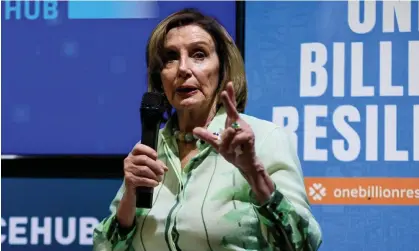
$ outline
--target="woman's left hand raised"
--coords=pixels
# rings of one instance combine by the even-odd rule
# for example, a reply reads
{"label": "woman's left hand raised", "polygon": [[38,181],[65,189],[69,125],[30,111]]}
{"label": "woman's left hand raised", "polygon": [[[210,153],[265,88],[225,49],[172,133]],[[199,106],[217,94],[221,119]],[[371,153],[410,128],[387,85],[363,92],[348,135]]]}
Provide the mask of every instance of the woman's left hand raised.
{"label": "woman's left hand raised", "polygon": [[197,137],[213,146],[216,151],[220,154],[228,161],[237,167],[245,176],[253,174],[264,170],[259,162],[255,152],[255,138],[253,130],[245,121],[240,118],[240,115],[236,108],[235,92],[232,83],[230,82],[226,85],[226,90],[222,91],[221,96],[227,115],[225,123],[225,128],[219,137],[206,129],[199,127],[195,128],[193,132]]}

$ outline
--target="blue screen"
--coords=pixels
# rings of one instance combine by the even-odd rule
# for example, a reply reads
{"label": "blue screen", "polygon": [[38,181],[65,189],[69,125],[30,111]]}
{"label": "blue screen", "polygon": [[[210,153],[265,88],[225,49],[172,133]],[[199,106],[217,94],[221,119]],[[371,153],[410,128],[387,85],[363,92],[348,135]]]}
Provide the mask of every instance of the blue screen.
{"label": "blue screen", "polygon": [[122,183],[122,179],[99,180],[95,179],[40,179],[18,178],[6,178],[1,181],[2,195],[2,217],[1,246],[3,250],[9,251],[17,250],[40,251],[46,250],[63,251],[83,251],[92,250],[93,238],[93,228],[110,213],[109,207],[111,202]]}
{"label": "blue screen", "polygon": [[139,107],[142,96],[146,89],[146,72],[145,53],[146,43],[153,28],[164,18],[174,12],[187,7],[193,7],[217,18],[234,38],[235,34],[235,1],[221,2],[188,1],[184,2],[166,1],[162,2],[128,1],[2,1],[2,80],[2,154],[24,155],[29,154],[126,154],[141,139],[141,127],[139,115]]}
{"label": "blue screen", "polygon": [[289,131],[297,148],[305,178],[307,194],[313,207],[313,212],[322,227],[324,241],[321,251],[368,250],[418,250],[419,208],[419,43],[418,1],[346,1],[306,1],[246,2],[245,33],[245,49],[246,69],[249,85],[249,101],[246,113],[274,122]]}

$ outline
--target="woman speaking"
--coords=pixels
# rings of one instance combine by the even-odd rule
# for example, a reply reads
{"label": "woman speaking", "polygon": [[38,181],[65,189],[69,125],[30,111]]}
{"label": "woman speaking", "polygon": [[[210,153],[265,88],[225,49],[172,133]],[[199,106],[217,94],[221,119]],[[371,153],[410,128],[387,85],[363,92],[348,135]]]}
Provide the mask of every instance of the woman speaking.
{"label": "woman speaking", "polygon": [[[150,91],[164,93],[170,106],[169,119],[164,128],[160,130],[157,151],[139,143],[133,148],[124,161],[124,181],[111,204],[111,215],[103,220],[96,228],[94,234],[94,250],[177,251],[268,250],[317,250],[321,243],[321,230],[310,209],[305,191],[302,171],[296,151],[286,133],[273,123],[243,114],[247,98],[247,92],[243,61],[238,49],[225,29],[214,19],[194,10],[187,9],[171,15],[162,21],[152,32],[147,48],[148,85]],[[136,187],[154,187],[153,205],[151,209],[136,209]]]}

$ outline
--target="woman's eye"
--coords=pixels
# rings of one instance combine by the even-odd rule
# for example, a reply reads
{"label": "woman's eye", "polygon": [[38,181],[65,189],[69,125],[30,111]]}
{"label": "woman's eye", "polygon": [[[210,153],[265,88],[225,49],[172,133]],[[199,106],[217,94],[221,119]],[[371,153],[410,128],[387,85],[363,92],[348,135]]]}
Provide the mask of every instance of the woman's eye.
{"label": "woman's eye", "polygon": [[197,51],[199,52],[195,52],[193,55],[193,58],[200,59],[206,58],[205,57],[205,53],[201,51]]}
{"label": "woman's eye", "polygon": [[170,62],[176,60],[177,58],[177,53],[172,51],[171,52],[167,52],[165,56],[166,62]]}

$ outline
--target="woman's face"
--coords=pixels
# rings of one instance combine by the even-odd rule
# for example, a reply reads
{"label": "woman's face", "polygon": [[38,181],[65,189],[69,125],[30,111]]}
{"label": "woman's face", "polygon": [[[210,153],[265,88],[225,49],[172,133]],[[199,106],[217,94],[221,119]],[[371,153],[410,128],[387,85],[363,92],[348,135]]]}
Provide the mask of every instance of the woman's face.
{"label": "woman's face", "polygon": [[161,78],[165,94],[171,105],[177,110],[190,110],[208,107],[214,99],[219,80],[219,59],[216,51],[215,44],[210,34],[200,27],[195,25],[189,25],[171,29],[168,33],[165,43],[165,51],[166,61],[161,73]]}

